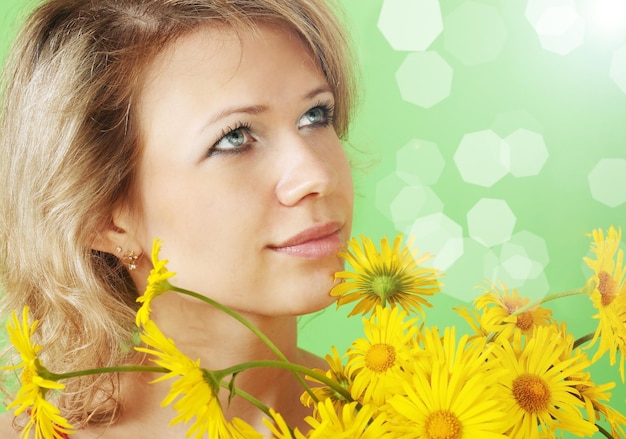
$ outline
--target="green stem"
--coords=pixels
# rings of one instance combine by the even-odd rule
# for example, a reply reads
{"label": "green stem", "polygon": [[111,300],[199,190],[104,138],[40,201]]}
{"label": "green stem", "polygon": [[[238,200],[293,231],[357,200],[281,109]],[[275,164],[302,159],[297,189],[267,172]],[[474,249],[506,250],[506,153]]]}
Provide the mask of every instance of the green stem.
{"label": "green stem", "polygon": [[592,340],[595,334],[594,333],[590,333],[586,335],[579,338],[574,342],[573,347],[575,349],[581,345],[586,343],[591,340]]}
{"label": "green stem", "polygon": [[[588,288],[584,287],[578,289],[570,290],[551,294],[544,297],[528,303],[510,314],[510,316],[516,316],[523,313],[528,311],[545,303],[557,299],[576,295],[589,294]],[[487,342],[491,342],[497,335],[497,331],[493,331],[488,334],[487,338]]]}
{"label": "green stem", "polygon": [[[272,418],[270,412],[269,408],[259,400],[250,394],[236,387],[233,388],[234,393],[241,397],[249,402],[268,416],[268,417]],[[230,384],[223,381],[220,384],[221,387],[231,390]]]}
{"label": "green stem", "polygon": [[107,373],[130,372],[143,372],[166,373],[171,372],[168,369],[155,366],[117,366],[113,367],[108,367],[89,369],[63,373],[56,373],[45,370],[38,370],[41,376],[47,379],[54,381],[84,376]]}
{"label": "green stem", "polygon": [[293,363],[280,361],[264,360],[262,361],[256,361],[246,362],[224,369],[213,372],[217,379],[221,380],[230,375],[241,372],[248,369],[257,368],[280,368],[290,370],[295,374],[302,373],[328,386],[341,395],[348,401],[352,401],[352,397],[348,391],[340,385],[325,375],[317,372],[309,368]]}
{"label": "green stem", "polygon": [[[281,361],[286,363],[291,364],[289,361],[273,342],[261,331],[241,316],[227,307],[208,297],[189,290],[171,285],[171,290],[195,298],[211,305],[232,317],[241,323],[263,341]],[[311,397],[313,401],[318,402],[318,399],[301,376],[294,372],[294,376],[303,388]]]}
{"label": "green stem", "polygon": [[610,432],[609,432],[600,425],[599,424],[595,424],[601,434],[602,433],[606,438],[610,439],[614,439],[614,438]]}
{"label": "green stem", "polygon": [[588,294],[587,288],[581,288],[577,289],[561,292],[548,295],[542,298],[529,303],[513,312],[511,315],[514,316],[518,315],[527,311],[543,304],[550,301],[565,297],[584,294]]}

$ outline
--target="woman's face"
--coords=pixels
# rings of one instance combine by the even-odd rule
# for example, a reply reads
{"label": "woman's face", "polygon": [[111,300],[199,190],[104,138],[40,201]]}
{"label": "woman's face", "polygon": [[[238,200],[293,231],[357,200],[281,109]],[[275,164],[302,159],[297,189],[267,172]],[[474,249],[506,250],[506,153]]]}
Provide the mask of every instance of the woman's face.
{"label": "woman's face", "polygon": [[183,38],[159,55],[150,68],[137,106],[142,135],[143,149],[137,181],[141,202],[132,234],[148,256],[154,237],[164,240],[161,257],[169,260],[168,268],[178,273],[171,283],[202,293],[238,310],[267,315],[289,315],[316,311],[332,302],[328,292],[333,284],[333,274],[344,267],[336,254],[350,236],[353,205],[352,179],[346,155],[332,125],[334,96],[322,72],[298,37],[284,30],[261,25],[257,33],[248,32],[240,37],[228,29],[205,29]]}

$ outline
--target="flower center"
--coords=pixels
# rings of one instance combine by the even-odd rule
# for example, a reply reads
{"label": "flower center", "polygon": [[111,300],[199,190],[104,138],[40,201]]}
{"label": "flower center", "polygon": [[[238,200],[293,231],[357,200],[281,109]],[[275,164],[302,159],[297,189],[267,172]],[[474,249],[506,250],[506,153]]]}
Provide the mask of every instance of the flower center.
{"label": "flower center", "polygon": [[386,299],[396,290],[397,284],[397,280],[395,276],[383,275],[377,275],[372,279],[371,286],[374,293],[379,297]]}
{"label": "flower center", "polygon": [[395,364],[396,354],[394,347],[387,344],[375,344],[370,347],[365,356],[365,363],[368,369],[378,373],[382,373],[393,366]]}
{"label": "flower center", "polygon": [[601,295],[601,302],[603,306],[607,306],[611,304],[613,300],[617,295],[616,293],[617,287],[616,283],[612,276],[608,273],[604,271],[598,272],[598,278],[599,282],[597,288]]}
{"label": "flower center", "polygon": [[529,374],[522,374],[513,381],[512,391],[515,398],[520,407],[529,413],[537,413],[546,410],[551,397],[551,393],[549,387],[543,379],[535,375]]}
{"label": "flower center", "polygon": [[527,331],[533,327],[533,317],[531,312],[529,310],[518,315],[517,318],[516,326],[523,331]]}
{"label": "flower center", "polygon": [[429,414],[425,422],[425,437],[429,439],[459,439],[462,435],[462,425],[458,418],[451,412],[446,410],[440,410]]}

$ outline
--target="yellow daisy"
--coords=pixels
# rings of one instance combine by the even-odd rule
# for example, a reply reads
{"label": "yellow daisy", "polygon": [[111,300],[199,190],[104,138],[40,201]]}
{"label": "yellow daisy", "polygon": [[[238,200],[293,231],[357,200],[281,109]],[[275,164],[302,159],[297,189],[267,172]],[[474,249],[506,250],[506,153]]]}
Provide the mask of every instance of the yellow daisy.
{"label": "yellow daisy", "polygon": [[[593,422],[597,422],[603,418],[607,421],[612,431],[612,436],[618,438],[625,438],[624,427],[626,427],[626,417],[604,403],[610,400],[610,390],[615,387],[615,382],[610,382],[599,385],[595,384],[589,371],[585,370],[581,370],[577,376],[571,376],[581,383],[575,386],[584,405],[587,415],[586,419]],[[561,322],[556,328],[560,331],[560,335],[568,347],[563,352],[559,360],[566,361],[570,357],[574,356],[579,361],[588,362],[588,358],[585,352],[579,347],[574,349],[575,340],[573,335],[567,331],[567,323]]]}
{"label": "yellow daisy", "polygon": [[423,306],[433,306],[421,296],[430,296],[440,291],[439,275],[434,269],[419,267],[422,263],[429,259],[429,255],[423,255],[419,257],[410,249],[412,242],[408,242],[405,246],[401,247],[402,234],[395,238],[392,248],[385,237],[381,242],[381,253],[376,249],[371,239],[361,236],[362,248],[356,238],[351,239],[347,250],[338,254],[346,260],[355,271],[343,271],[336,273],[335,278],[344,280],[331,290],[331,295],[339,297],[337,302],[338,306],[358,301],[349,315],[366,314],[370,312],[379,304],[385,307],[388,303],[393,306],[398,305],[410,312],[423,311]]}
{"label": "yellow daisy", "polygon": [[29,325],[28,320],[29,307],[24,306],[21,323],[15,311],[7,325],[7,329],[10,341],[19,353],[22,361],[17,365],[3,367],[7,370],[23,369],[20,375],[21,386],[14,401],[7,406],[8,410],[15,409],[15,416],[27,411],[30,415],[29,420],[21,433],[21,438],[28,438],[32,429],[35,428],[35,439],[62,439],[63,435],[72,434],[74,430],[73,426],[61,416],[59,409],[44,398],[49,390],[62,390],[65,386],[46,377],[49,373],[43,366],[37,356],[42,347],[32,342],[32,337],[38,324],[38,320]]}
{"label": "yellow daisy", "polygon": [[353,402],[345,405],[337,412],[330,399],[318,402],[317,412],[320,418],[308,417],[304,420],[313,428],[306,434],[309,439],[387,439],[392,437],[390,434],[384,413],[378,413],[375,407],[367,404],[359,407],[358,402]]}
{"label": "yellow daisy", "polygon": [[484,327],[481,320],[481,316],[475,309],[471,309],[464,307],[458,308],[451,308],[455,311],[470,325],[475,334],[471,338],[487,337],[489,335],[489,331]]}
{"label": "yellow daisy", "polygon": [[301,433],[297,428],[293,430],[289,427],[282,416],[270,407],[270,414],[274,422],[264,417],[263,422],[272,434],[272,439],[304,439],[307,437]]}
{"label": "yellow daisy", "polygon": [[532,336],[524,337],[520,334],[515,335],[512,343],[502,343],[502,367],[508,372],[502,380],[502,406],[512,422],[510,437],[522,437],[526,439],[538,439],[539,429],[568,431],[580,436],[593,434],[597,429],[593,422],[584,419],[581,412],[583,404],[576,386],[592,384],[583,378],[582,372],[591,364],[580,350],[572,352],[570,343],[562,337],[560,332],[553,327],[538,326]]}
{"label": "yellow daisy", "polygon": [[587,414],[587,419],[593,422],[600,421],[603,417],[611,428],[611,435],[615,438],[626,438],[626,416],[610,406],[604,403],[610,401],[610,390],[615,387],[615,383],[611,382],[600,385],[596,385],[592,382],[590,374],[585,377],[592,385],[580,385],[576,386],[584,403]]}
{"label": "yellow daisy", "polygon": [[162,402],[163,407],[172,404],[178,415],[170,422],[171,426],[181,422],[186,424],[192,422],[186,437],[203,438],[207,433],[209,438],[261,438],[260,434],[256,432],[242,420],[236,418],[230,424],[225,418],[217,394],[219,390],[219,385],[208,371],[201,368],[199,360],[193,361],[177,349],[174,342],[163,334],[152,320],[146,320],[141,335],[141,339],[148,347],[137,347],[136,350],[153,355],[152,362],[170,371],[152,382],[157,382],[178,377],[173,383],[168,394]]}
{"label": "yellow daisy", "polygon": [[[325,371],[316,368],[314,371],[324,375],[350,392],[352,382],[345,370],[342,359],[339,354],[336,347],[332,346],[332,355],[326,355],[325,358],[331,369]],[[311,377],[306,376],[308,380],[321,385],[310,388],[319,401],[327,399],[331,399],[337,410],[343,405],[348,402],[345,397],[329,386],[325,385]],[[313,399],[308,392],[304,392],[301,397],[301,401],[306,407],[310,407],[313,403]]]}
{"label": "yellow daisy", "polygon": [[594,240],[592,251],[597,258],[583,258],[594,273],[587,283],[593,287],[591,299],[598,312],[594,317],[600,320],[590,347],[599,342],[598,350],[593,358],[593,362],[609,351],[610,364],[614,365],[617,361],[617,354],[620,353],[619,366],[622,382],[626,381],[624,367],[626,356],[626,266],[624,266],[624,257],[623,250],[619,249],[621,238],[621,230],[610,227],[606,236],[601,229],[594,230],[591,235]]}
{"label": "yellow daisy", "polygon": [[499,347],[494,344],[487,344],[486,337],[472,339],[468,335],[464,335],[457,340],[456,327],[446,327],[442,337],[437,327],[423,329],[419,334],[419,345],[421,349],[421,354],[414,354],[413,359],[406,369],[412,373],[422,373],[430,376],[433,367],[446,366],[451,377],[454,372],[458,377],[461,369],[468,377],[479,374],[494,374],[497,367],[497,359],[494,351]]}
{"label": "yellow daisy", "polygon": [[150,272],[148,279],[148,284],[143,295],[137,298],[137,302],[142,303],[142,305],[136,314],[136,325],[139,326],[143,325],[149,320],[151,311],[151,303],[154,298],[159,296],[171,289],[171,284],[167,280],[176,274],[167,270],[166,265],[168,260],[159,260],[159,253],[161,249],[162,241],[158,239],[154,239],[151,257],[153,267]]}
{"label": "yellow daisy", "polygon": [[536,326],[546,326],[552,324],[552,310],[538,306],[516,315],[511,315],[529,303],[530,299],[526,297],[520,297],[518,291],[514,288],[510,293],[503,283],[500,290],[496,285],[489,283],[484,294],[478,297],[475,301],[476,308],[483,313],[480,319],[481,325],[486,331],[498,333],[498,337],[509,340],[515,331],[520,331],[525,334],[531,333]]}
{"label": "yellow daisy", "polygon": [[499,391],[498,382],[505,373],[489,352],[492,347],[485,347],[485,339],[467,344],[467,336],[463,337],[457,346],[453,328],[447,328],[442,339],[436,327],[426,331],[424,339],[426,355],[420,357],[423,361],[402,384],[402,391],[398,392],[387,400],[387,408],[392,430],[396,439],[451,439],[484,438],[488,439],[505,438],[505,433],[510,426],[497,395]]}
{"label": "yellow daisy", "polygon": [[348,351],[348,362],[346,366],[346,372],[353,381],[351,389],[351,394],[354,399],[364,403],[372,401],[377,405],[381,405],[387,396],[395,390],[400,390],[400,381],[411,357],[411,341],[416,331],[414,324],[417,319],[404,320],[407,316],[406,312],[396,307],[391,309],[378,306],[369,320],[363,318],[365,337],[354,341]]}

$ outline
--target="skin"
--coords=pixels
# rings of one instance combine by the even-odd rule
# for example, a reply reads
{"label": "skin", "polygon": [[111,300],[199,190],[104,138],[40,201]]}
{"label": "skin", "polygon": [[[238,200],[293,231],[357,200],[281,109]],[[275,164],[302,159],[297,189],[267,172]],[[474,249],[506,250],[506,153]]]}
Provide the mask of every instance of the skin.
{"label": "skin", "polygon": [[[332,104],[333,96],[322,74],[296,36],[264,27],[260,35],[240,40],[230,32],[214,30],[195,34],[159,56],[149,73],[138,107],[145,143],[139,174],[140,208],[118,216],[117,225],[126,231],[124,249],[138,249],[149,255],[153,240],[156,236],[164,241],[162,257],[171,261],[169,268],[177,273],[173,283],[205,294],[239,311],[265,315],[303,314],[329,304],[327,293],[333,273],[343,266],[334,251],[321,258],[292,257],[273,248],[301,232],[317,226],[331,226],[342,243],[349,237],[353,197],[350,171],[344,151],[332,127],[312,123],[310,118],[322,114],[313,112],[321,102]],[[247,123],[251,127],[232,134],[247,142],[237,149],[226,139],[222,141],[222,153],[206,154],[225,132]],[[134,273],[137,284],[145,283],[146,274],[139,270]]]}
{"label": "skin", "polygon": [[[239,312],[268,335],[290,360],[311,367],[327,367],[321,359],[297,348],[296,316],[322,309],[333,301],[328,293],[334,282],[333,273],[344,268],[336,253],[351,234],[353,189],[347,157],[330,121],[333,96],[320,69],[298,37],[282,29],[260,25],[258,32],[238,36],[226,28],[204,29],[184,37],[158,55],[150,67],[137,106],[144,142],[137,180],[139,202],[112,212],[114,227],[105,231],[95,247],[113,253],[117,246],[143,254],[131,275],[142,292],[152,265],[149,257],[154,237],[164,240],[161,258],[169,260],[168,268],[178,274],[170,282],[209,296]],[[170,292],[154,300],[152,318],[179,349],[208,369],[218,369],[251,360],[275,359],[274,355],[243,326],[210,306]],[[105,429],[91,427],[78,431],[73,438],[135,438],[184,437],[185,426],[166,426],[175,413],[159,407],[170,383],[148,384],[155,376],[148,374],[123,374],[121,388],[122,413],[118,422]],[[310,412],[298,402],[302,391],[290,373],[276,369],[246,371],[237,377],[237,384],[283,414],[291,425],[305,427],[302,419]],[[226,411],[227,417],[239,416],[263,432],[260,412],[237,397]],[[12,437],[3,421],[0,432]]]}

